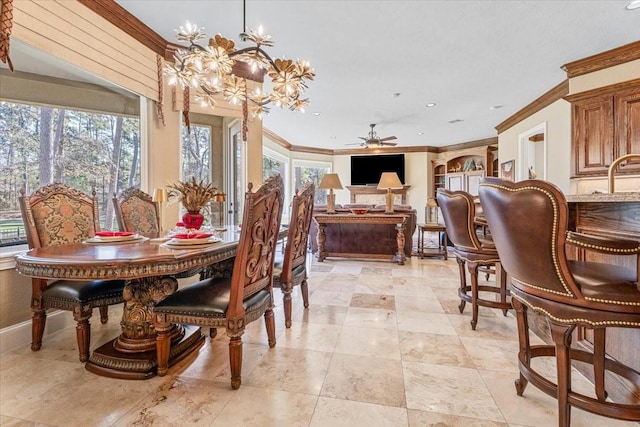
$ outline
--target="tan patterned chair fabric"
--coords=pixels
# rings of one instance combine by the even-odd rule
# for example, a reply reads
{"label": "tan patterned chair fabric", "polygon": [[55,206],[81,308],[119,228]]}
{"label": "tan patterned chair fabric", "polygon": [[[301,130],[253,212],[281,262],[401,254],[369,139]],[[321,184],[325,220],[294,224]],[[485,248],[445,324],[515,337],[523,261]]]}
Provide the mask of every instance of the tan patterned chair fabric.
{"label": "tan patterned chair fabric", "polygon": [[120,231],[134,232],[146,237],[152,238],[156,238],[160,237],[159,209],[157,203],[153,201],[151,196],[144,192],[136,188],[129,188],[122,192],[122,194],[118,197],[114,195],[113,200],[113,204],[116,217]]}
{"label": "tan patterned chair fabric", "polygon": [[283,198],[283,183],[280,175],[275,175],[267,180],[255,193],[251,191],[251,185],[245,196],[242,226],[238,247],[231,278],[219,277],[205,279],[180,289],[155,305],[154,309],[157,337],[156,344],[158,375],[163,376],[167,374],[173,328],[174,323],[211,327],[210,336],[215,338],[217,327],[225,327],[230,340],[229,347],[229,356],[231,371],[231,385],[235,390],[241,386],[242,352],[242,335],[247,324],[264,316],[270,348],[275,346],[275,324],[273,311],[272,286],[275,253],[282,214]]}
{"label": "tan patterned chair fabric", "polygon": [[[40,188],[27,197],[22,189],[19,201],[29,247],[34,248],[77,243],[94,236],[99,229],[99,221],[97,203],[95,196],[91,197],[73,188],[61,183],[55,183]],[[32,278],[32,296],[31,300],[32,318],[32,337],[31,350],[38,351],[42,344],[48,309],[53,309],[71,311],[77,323],[76,330],[80,362],[88,361],[90,345],[90,318],[94,307],[100,307],[101,323],[106,323],[108,319],[107,306],[123,302],[124,282],[120,280],[106,281],[81,281],[59,280],[49,282],[43,279]]]}
{"label": "tan patterned chair fabric", "polygon": [[273,287],[281,288],[283,295],[283,303],[285,315],[285,325],[288,329],[291,325],[292,306],[291,301],[291,294],[294,287],[300,284],[304,307],[309,307],[306,262],[309,234],[313,213],[315,185],[311,183],[295,195],[292,202],[290,215],[291,221],[289,226],[286,244],[282,257],[277,257],[274,268]]}
{"label": "tan patterned chair fabric", "polygon": [[[640,265],[640,241],[593,236],[568,231],[569,215],[567,203],[563,194],[554,184],[539,180],[527,180],[516,183],[495,178],[485,178],[479,188],[479,194],[494,242],[503,265],[511,279],[512,304],[516,311],[520,346],[518,355],[520,375],[516,383],[516,393],[521,396],[529,382],[547,394],[558,399],[558,425],[564,427],[570,424],[571,405],[604,416],[633,421],[640,421],[640,407],[635,391],[640,390],[640,373],[637,365],[625,366],[624,362],[605,357],[607,327],[640,329],[640,291],[638,283],[638,270],[610,264],[568,259],[567,254],[569,245],[603,254],[635,257],[636,265]],[[595,390],[587,395],[571,388],[572,360],[592,365]],[[532,310],[548,322],[554,345],[530,345],[528,310]],[[613,379],[614,373],[623,381],[628,381],[629,396],[620,396],[617,403],[609,401],[605,383]],[[557,380],[539,371],[533,358],[555,356]],[[584,328],[580,335],[593,337],[592,351],[571,345],[578,328]],[[585,255],[583,259],[590,259],[591,255]]]}

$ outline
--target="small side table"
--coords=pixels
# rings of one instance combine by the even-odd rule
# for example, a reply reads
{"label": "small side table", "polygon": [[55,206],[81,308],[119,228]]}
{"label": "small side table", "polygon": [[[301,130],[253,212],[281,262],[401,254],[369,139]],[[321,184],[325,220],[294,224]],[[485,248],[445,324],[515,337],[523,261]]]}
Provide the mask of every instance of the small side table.
{"label": "small side table", "polygon": [[[418,239],[418,246],[417,251],[420,258],[429,257],[443,257],[444,261],[448,259],[447,246],[447,240],[446,228],[444,225],[436,223],[423,223],[418,225],[419,234]],[[424,248],[424,232],[438,232],[438,248]]]}

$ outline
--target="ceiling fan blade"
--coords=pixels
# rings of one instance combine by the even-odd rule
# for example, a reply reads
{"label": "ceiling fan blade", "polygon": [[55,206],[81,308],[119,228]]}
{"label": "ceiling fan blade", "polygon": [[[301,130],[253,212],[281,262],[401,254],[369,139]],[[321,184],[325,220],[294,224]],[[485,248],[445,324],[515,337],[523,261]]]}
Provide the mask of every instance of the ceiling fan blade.
{"label": "ceiling fan blade", "polygon": [[394,140],[398,138],[394,136],[387,136],[389,137],[381,138],[380,141],[383,142],[385,141]]}
{"label": "ceiling fan blade", "polygon": [[361,139],[365,141],[367,141],[370,139],[366,137],[359,137],[357,138]]}
{"label": "ceiling fan blade", "polygon": [[355,145],[362,146],[366,144],[363,143],[349,143],[347,144],[343,144],[346,146],[350,146]]}
{"label": "ceiling fan blade", "polygon": [[382,142],[381,140],[380,145],[385,146],[395,146],[398,144],[394,142]]}

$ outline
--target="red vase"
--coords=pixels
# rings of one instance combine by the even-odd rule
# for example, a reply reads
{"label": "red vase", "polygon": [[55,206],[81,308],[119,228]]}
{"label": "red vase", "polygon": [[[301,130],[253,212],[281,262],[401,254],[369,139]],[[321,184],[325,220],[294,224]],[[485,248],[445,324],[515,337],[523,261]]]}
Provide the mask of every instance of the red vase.
{"label": "red vase", "polygon": [[183,225],[184,223],[185,228],[190,229],[196,229],[196,230],[200,228],[204,220],[204,216],[200,212],[196,211],[187,212],[183,215],[182,219]]}

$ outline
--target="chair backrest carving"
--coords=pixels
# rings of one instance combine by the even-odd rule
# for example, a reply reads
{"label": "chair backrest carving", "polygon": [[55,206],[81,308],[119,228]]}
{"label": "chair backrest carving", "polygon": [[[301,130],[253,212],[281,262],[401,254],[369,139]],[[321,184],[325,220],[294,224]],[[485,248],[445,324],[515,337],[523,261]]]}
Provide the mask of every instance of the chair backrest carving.
{"label": "chair backrest carving", "polygon": [[269,178],[256,192],[251,192],[253,186],[249,183],[249,191],[246,192],[245,197],[242,227],[233,271],[229,306],[227,314],[228,319],[238,318],[244,316],[243,300],[248,297],[264,289],[271,292],[275,251],[281,222],[283,202],[283,180],[278,174]]}
{"label": "chair backrest carving", "polygon": [[528,180],[515,183],[495,178],[486,178],[480,185],[479,194],[485,215],[490,227],[492,236],[504,268],[511,275],[514,285],[527,288],[527,292],[539,295],[555,300],[568,297],[573,298],[581,293],[569,270],[565,249],[568,214],[568,207],[563,194],[554,184],[539,180]]}
{"label": "chair backrest carving", "polygon": [[468,193],[461,191],[452,191],[440,189],[437,194],[438,204],[443,215],[447,231],[447,235],[456,248],[472,252],[481,250],[481,243],[475,231],[474,219],[475,215],[475,205],[473,197]]}
{"label": "chair backrest carving", "polygon": [[19,201],[22,215],[26,230],[28,244],[30,248],[44,247],[55,245],[80,242],[94,236],[96,231],[100,230],[97,201],[94,190],[93,197],[61,183],[54,183],[39,188],[27,197],[22,189]]}
{"label": "chair backrest carving", "polygon": [[152,197],[146,193],[136,188],[128,188],[121,193],[118,198],[114,193],[113,203],[115,214],[118,224],[119,229],[122,231],[134,232],[146,237],[152,238],[156,238],[160,237],[159,211],[158,204],[152,200]]}
{"label": "chair backrest carving", "polygon": [[282,267],[282,274],[281,281],[285,282],[289,280],[293,269],[305,263],[308,243],[309,232],[313,214],[315,185],[311,182],[301,191],[294,196],[291,206],[290,222]]}

